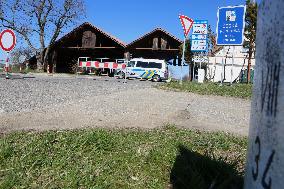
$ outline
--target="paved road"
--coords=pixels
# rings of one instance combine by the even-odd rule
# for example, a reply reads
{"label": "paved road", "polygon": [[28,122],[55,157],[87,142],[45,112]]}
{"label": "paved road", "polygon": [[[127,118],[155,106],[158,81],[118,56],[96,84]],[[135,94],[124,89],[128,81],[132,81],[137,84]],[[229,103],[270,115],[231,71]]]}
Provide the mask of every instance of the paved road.
{"label": "paved road", "polygon": [[48,76],[36,75],[35,78],[16,79],[8,80],[0,78],[0,97],[1,101],[0,108],[0,132],[9,132],[17,130],[35,130],[39,131],[55,129],[71,129],[95,127],[128,127],[151,128],[164,126],[166,124],[174,124],[181,127],[204,130],[215,131],[223,131],[241,135],[247,135],[248,131],[250,106],[250,101],[241,99],[224,97],[208,96],[202,96],[190,93],[168,91],[160,90],[155,88],[156,83],[135,80],[129,81],[125,84],[120,80],[104,77],[101,78],[97,77],[75,77],[62,75],[56,76]]}

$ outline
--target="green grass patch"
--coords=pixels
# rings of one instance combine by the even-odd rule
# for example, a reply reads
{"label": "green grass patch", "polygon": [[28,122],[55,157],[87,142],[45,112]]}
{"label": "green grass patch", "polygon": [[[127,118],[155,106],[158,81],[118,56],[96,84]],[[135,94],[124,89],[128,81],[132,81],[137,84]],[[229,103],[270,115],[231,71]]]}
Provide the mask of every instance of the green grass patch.
{"label": "green grass patch", "polygon": [[201,84],[199,83],[186,81],[181,84],[177,81],[173,81],[173,82],[163,84],[163,85],[159,86],[159,88],[164,89],[171,89],[181,91],[190,92],[199,94],[204,95],[209,95],[226,96],[242,98],[248,99],[251,98],[252,94],[252,84],[233,84],[233,86],[231,86],[227,84],[222,85],[221,87],[219,83],[205,83]]}
{"label": "green grass patch", "polygon": [[223,133],[209,133],[176,128],[170,125],[164,128],[144,131],[135,129],[119,130],[97,129],[70,131],[52,131],[40,133],[19,132],[0,136],[0,188],[117,188],[162,188],[184,188],[207,189],[213,184],[214,188],[222,189],[242,188],[245,158],[247,143],[247,138],[241,138]]}

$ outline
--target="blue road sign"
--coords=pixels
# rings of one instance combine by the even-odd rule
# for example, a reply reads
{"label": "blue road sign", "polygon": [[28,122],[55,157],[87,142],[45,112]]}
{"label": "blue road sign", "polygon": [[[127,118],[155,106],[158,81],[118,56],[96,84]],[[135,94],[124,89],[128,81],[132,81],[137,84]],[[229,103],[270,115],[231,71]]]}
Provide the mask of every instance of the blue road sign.
{"label": "blue road sign", "polygon": [[218,9],[218,13],[217,14],[218,18],[217,27],[217,45],[243,45],[244,36],[245,18],[246,7],[242,5],[239,6],[223,7],[222,7]]}
{"label": "blue road sign", "polygon": [[193,26],[193,30],[191,38],[191,51],[196,52],[206,52],[207,50],[207,44],[208,36],[207,38],[208,30],[208,21],[206,20],[195,20]]}

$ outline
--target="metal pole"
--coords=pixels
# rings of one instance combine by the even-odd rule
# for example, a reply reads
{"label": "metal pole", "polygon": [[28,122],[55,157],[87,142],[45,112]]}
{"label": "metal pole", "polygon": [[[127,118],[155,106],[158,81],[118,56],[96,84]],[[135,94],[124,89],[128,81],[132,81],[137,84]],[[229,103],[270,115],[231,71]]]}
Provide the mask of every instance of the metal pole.
{"label": "metal pole", "polygon": [[186,36],[184,37],[183,50],[182,59],[181,66],[180,81],[180,83],[182,83],[182,79],[183,69],[183,65],[185,61],[185,50]]}
{"label": "metal pole", "polygon": [[[193,66],[193,81],[195,81],[195,61],[193,61],[194,65]],[[195,54],[194,57],[195,59]]]}
{"label": "metal pole", "polygon": [[232,58],[231,71],[231,82],[230,83],[232,87],[233,81],[233,72],[234,58],[235,46],[233,46],[232,51],[233,51],[232,54]]}
{"label": "metal pole", "polygon": [[223,51],[222,62],[222,67],[221,71],[222,69],[221,74],[221,87],[223,84],[223,79],[224,75],[223,77],[224,73],[224,57],[226,52],[225,51],[225,47],[223,47]]}
{"label": "metal pole", "polygon": [[[207,68],[209,68],[209,61],[210,63],[209,58],[209,54],[208,49],[206,53],[207,63],[206,68],[208,71],[210,70],[208,69]],[[211,77],[209,77],[210,79],[211,81]],[[212,74],[211,75],[214,73],[212,72],[211,71]],[[216,59],[215,58],[215,60],[216,60]]]}
{"label": "metal pole", "polygon": [[[127,70],[127,66],[129,61],[126,61],[126,65],[124,75],[125,76],[124,79],[124,83],[127,83],[126,78]],[[122,71],[122,70],[121,69],[121,71]]]}
{"label": "metal pole", "polygon": [[6,57],[6,79],[9,79],[9,72],[8,74],[9,70],[9,52],[7,52]]}
{"label": "metal pole", "polygon": [[203,57],[202,53],[201,55],[200,53],[200,65],[199,69],[201,69],[202,63],[202,61],[201,61]]}

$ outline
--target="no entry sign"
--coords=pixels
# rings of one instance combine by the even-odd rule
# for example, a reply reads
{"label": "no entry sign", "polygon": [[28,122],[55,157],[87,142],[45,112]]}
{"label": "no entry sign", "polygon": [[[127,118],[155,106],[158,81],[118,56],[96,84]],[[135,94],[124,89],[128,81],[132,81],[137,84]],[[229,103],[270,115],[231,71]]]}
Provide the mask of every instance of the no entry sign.
{"label": "no entry sign", "polygon": [[0,45],[1,49],[7,52],[9,52],[13,50],[16,44],[16,36],[14,32],[11,30],[7,29],[2,32],[1,31],[0,38]]}

